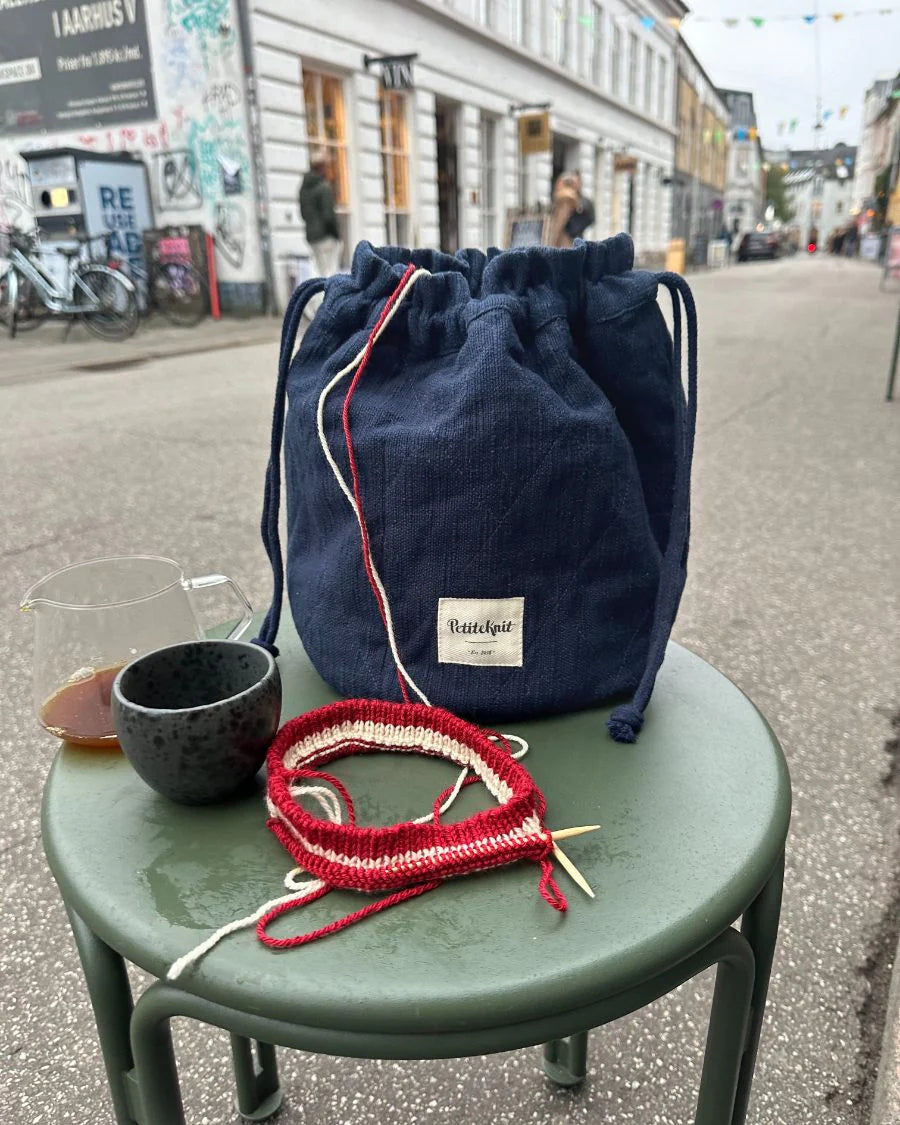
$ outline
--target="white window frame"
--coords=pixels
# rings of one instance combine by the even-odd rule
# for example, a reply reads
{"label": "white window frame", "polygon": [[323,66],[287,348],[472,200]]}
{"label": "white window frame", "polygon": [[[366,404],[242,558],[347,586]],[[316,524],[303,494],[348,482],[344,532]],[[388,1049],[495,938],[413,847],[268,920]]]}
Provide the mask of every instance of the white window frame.
{"label": "white window frame", "polygon": [[622,54],[623,40],[621,27],[614,21],[612,30],[611,43],[610,82],[610,89],[612,94],[617,97],[622,98]]}
{"label": "white window frame", "polygon": [[602,89],[606,75],[606,69],[604,55],[606,43],[605,30],[605,15],[603,7],[594,0],[591,7],[592,25],[590,29],[588,60],[588,78],[596,86]]}
{"label": "white window frame", "polygon": [[668,93],[668,60],[664,55],[660,54],[658,58],[657,67],[658,105],[658,112],[659,120],[665,124],[668,120],[668,104],[669,100]]}
{"label": "white window frame", "polygon": [[480,191],[482,226],[481,235],[483,248],[487,250],[490,245],[499,246],[502,240],[500,221],[502,214],[502,197],[500,173],[502,166],[500,151],[501,126],[499,118],[494,115],[482,112],[480,117],[481,179]]}
{"label": "white window frame", "polygon": [[645,43],[643,55],[644,55],[643,63],[644,67],[643,84],[643,105],[644,111],[649,115],[652,111],[653,81],[653,74],[655,57],[655,53],[650,45]]}

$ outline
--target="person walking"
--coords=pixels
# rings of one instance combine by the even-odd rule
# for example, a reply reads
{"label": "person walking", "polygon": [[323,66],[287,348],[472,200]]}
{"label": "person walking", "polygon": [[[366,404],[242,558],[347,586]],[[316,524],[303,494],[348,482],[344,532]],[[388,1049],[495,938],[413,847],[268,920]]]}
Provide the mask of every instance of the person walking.
{"label": "person walking", "polygon": [[328,277],[339,271],[341,250],[340,231],[334,206],[334,195],[329,179],[330,164],[327,150],[318,147],[311,152],[310,169],[304,176],[299,192],[299,206],[306,230],[306,238],[315,262],[317,274],[322,277]]}
{"label": "person walking", "polygon": [[585,233],[595,223],[595,213],[592,201],[583,192],[582,176],[579,170],[575,170],[570,174],[577,193],[577,201],[574,209],[569,218],[565,228],[567,234],[570,238],[583,237]]}
{"label": "person walking", "polygon": [[569,171],[560,175],[553,188],[552,203],[548,237],[548,245],[562,248],[571,247],[575,238],[583,236],[584,232],[594,223],[595,215],[592,203],[582,192],[581,174],[577,171]]}

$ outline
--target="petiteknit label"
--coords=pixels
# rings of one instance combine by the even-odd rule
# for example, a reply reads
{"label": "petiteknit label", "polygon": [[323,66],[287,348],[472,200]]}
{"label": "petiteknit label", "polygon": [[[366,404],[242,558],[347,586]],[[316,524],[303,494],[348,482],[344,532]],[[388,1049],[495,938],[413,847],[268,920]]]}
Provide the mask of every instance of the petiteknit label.
{"label": "petiteknit label", "polygon": [[451,663],[469,665],[522,667],[523,661],[523,638],[524,596],[498,599],[439,598],[437,619],[438,657],[439,663]]}

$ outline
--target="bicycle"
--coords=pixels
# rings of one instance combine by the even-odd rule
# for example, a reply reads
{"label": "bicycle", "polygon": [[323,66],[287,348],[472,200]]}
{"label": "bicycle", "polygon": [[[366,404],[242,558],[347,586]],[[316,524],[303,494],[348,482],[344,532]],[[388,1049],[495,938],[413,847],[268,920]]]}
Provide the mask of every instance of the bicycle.
{"label": "bicycle", "polygon": [[164,240],[158,244],[146,269],[129,260],[125,261],[111,250],[112,231],[85,241],[91,242],[103,240],[104,257],[91,259],[114,269],[123,271],[146,296],[145,316],[157,310],[178,327],[193,327],[205,317],[208,307],[207,286],[200,272],[186,259],[178,255],[159,257]]}
{"label": "bicycle", "polygon": [[134,284],[120,272],[104,264],[88,260],[74,263],[82,255],[83,238],[79,247],[61,247],[57,250],[66,260],[66,277],[62,285],[51,276],[40,260],[37,232],[28,233],[12,229],[2,232],[6,246],[0,246],[0,255],[8,256],[9,266],[0,281],[0,321],[5,323],[10,337],[15,338],[20,326],[34,327],[48,316],[65,316],[82,319],[89,331],[100,338],[112,341],[123,340],[134,334],[138,325],[138,303]]}

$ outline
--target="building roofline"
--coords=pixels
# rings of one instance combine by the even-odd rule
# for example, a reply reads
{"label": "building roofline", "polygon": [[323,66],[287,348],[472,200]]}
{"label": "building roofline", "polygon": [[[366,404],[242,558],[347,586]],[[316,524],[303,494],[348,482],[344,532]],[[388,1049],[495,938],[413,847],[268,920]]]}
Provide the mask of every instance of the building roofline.
{"label": "building roofline", "polygon": [[690,56],[692,61],[696,66],[709,85],[712,90],[727,112],[727,106],[721,95],[721,89],[712,79],[702,63],[698,58],[682,34],[679,31],[677,39],[677,46],[683,47]]}

